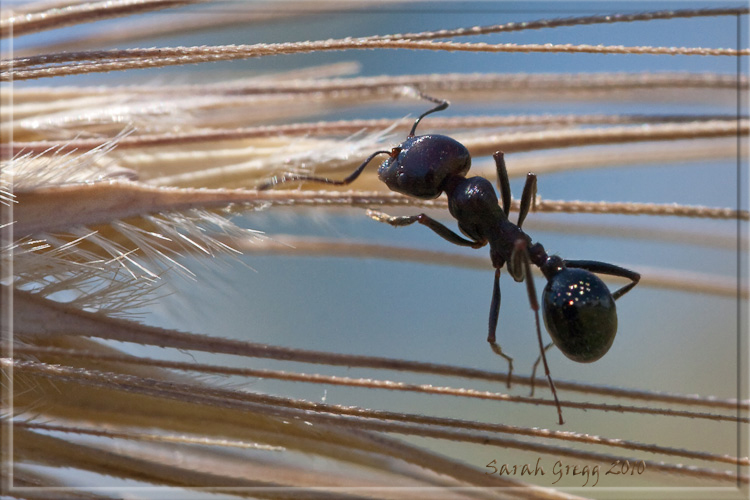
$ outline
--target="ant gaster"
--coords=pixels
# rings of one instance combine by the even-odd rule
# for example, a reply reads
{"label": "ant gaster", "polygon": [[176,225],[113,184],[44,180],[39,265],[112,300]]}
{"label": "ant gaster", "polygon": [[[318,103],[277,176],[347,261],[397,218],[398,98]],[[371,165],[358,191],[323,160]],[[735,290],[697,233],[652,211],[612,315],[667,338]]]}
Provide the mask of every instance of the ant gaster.
{"label": "ant gaster", "polygon": [[[405,226],[417,222],[426,226],[446,240],[457,245],[478,248],[489,244],[491,261],[495,271],[493,292],[490,311],[488,341],[493,351],[507,360],[509,367],[507,383],[509,387],[513,370],[512,359],[504,353],[496,342],[496,333],[501,296],[499,284],[500,270],[506,264],[510,274],[516,282],[526,281],[528,297],[535,317],[540,354],[558,412],[559,423],[563,424],[562,412],[544,352],[553,344],[544,347],[539,322],[539,308],[530,265],[536,265],[547,280],[542,297],[544,322],[554,344],[571,360],[586,363],[596,361],[606,353],[613,343],[617,328],[615,301],[635,286],[641,277],[638,273],[604,262],[581,260],[565,260],[555,255],[548,255],[541,243],[534,243],[521,227],[536,196],[536,174],[528,173],[520,202],[520,211],[516,224],[510,221],[511,192],[503,152],[493,154],[496,165],[501,207],[492,184],[483,177],[465,177],[470,168],[470,155],[466,147],[450,137],[439,135],[415,135],[418,124],[427,115],[448,108],[449,102],[419,93],[421,97],[438,105],[416,118],[407,139],[390,151],[378,151],[372,154],[350,175],[341,181],[306,175],[290,174],[273,178],[257,189],[267,189],[277,184],[294,181],[308,181],[347,186],[356,179],[375,156],[382,154],[390,155],[379,167],[378,176],[391,190],[420,199],[433,199],[445,192],[448,198],[449,210],[466,239],[424,213],[416,215],[395,217],[372,211],[367,212],[373,219],[395,226]],[[612,293],[595,273],[631,279],[630,283]]]}

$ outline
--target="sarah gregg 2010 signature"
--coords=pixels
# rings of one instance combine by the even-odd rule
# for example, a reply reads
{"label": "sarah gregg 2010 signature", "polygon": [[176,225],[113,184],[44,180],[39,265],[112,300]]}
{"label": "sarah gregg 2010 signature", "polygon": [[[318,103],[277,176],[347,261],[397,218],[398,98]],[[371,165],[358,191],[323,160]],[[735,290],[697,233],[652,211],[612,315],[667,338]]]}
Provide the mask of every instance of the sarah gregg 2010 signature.
{"label": "sarah gregg 2010 signature", "polygon": [[[592,487],[599,484],[601,465],[575,464],[566,463],[561,460],[556,460],[546,472],[541,456],[534,464],[510,464],[506,463],[500,464],[494,459],[485,466],[488,470],[484,474],[504,476],[543,476],[550,472],[552,476],[556,478],[551,484],[556,484],[565,476],[580,477],[583,481],[582,486],[586,486],[593,480]],[[646,469],[645,461],[631,462],[627,460],[615,460],[603,475],[642,475]]]}

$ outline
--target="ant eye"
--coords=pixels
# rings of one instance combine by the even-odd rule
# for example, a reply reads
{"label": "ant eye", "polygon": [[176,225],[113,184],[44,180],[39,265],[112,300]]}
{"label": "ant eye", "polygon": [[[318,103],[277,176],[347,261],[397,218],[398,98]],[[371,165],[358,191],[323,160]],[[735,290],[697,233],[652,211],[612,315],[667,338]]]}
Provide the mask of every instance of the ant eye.
{"label": "ant eye", "polygon": [[549,281],[543,292],[543,300],[544,322],[553,341],[568,358],[578,362],[592,362],[601,358],[611,348],[617,329],[617,319],[615,302],[609,290],[602,280],[589,271],[573,268],[564,268]]}

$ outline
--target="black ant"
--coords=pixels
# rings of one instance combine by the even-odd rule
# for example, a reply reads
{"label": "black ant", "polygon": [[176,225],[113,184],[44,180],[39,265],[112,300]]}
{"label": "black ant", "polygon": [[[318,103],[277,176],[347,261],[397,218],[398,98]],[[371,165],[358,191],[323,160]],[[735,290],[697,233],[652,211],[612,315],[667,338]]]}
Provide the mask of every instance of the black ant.
{"label": "black ant", "polygon": [[[457,245],[478,248],[489,243],[491,263],[495,269],[493,293],[490,310],[488,341],[493,351],[507,360],[509,367],[507,383],[509,387],[513,369],[512,358],[503,353],[495,339],[501,298],[499,283],[500,270],[507,262],[508,272],[516,282],[526,281],[528,296],[535,318],[540,354],[558,412],[559,424],[563,424],[562,412],[545,354],[553,343],[543,346],[539,318],[539,308],[530,265],[537,265],[547,280],[542,300],[545,325],[555,345],[571,360],[587,363],[600,359],[611,347],[617,330],[616,300],[634,287],[641,277],[638,273],[604,262],[581,260],[565,260],[555,255],[548,255],[541,243],[533,243],[521,227],[536,196],[536,174],[528,173],[520,202],[520,211],[516,225],[510,221],[511,192],[503,152],[494,153],[502,208],[491,182],[482,177],[465,177],[470,168],[470,155],[466,147],[450,137],[439,135],[415,136],[417,125],[426,115],[447,109],[449,102],[419,93],[420,97],[437,104],[416,119],[406,140],[390,151],[378,151],[372,154],[351,174],[341,181],[306,175],[290,174],[274,178],[259,186],[260,191],[290,181],[308,181],[347,186],[357,178],[375,156],[382,154],[390,155],[379,167],[378,176],[391,190],[420,199],[433,199],[445,192],[448,198],[449,210],[466,239],[424,213],[418,215],[393,217],[379,212],[367,212],[373,219],[395,226],[405,226],[417,222],[426,226],[446,240]],[[595,273],[631,279],[630,283],[612,293]]]}

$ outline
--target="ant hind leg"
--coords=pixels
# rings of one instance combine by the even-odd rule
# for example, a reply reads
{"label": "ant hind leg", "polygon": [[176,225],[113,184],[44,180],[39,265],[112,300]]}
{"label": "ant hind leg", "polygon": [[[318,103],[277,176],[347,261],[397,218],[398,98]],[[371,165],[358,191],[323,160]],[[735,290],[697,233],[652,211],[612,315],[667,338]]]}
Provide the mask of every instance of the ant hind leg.
{"label": "ant hind leg", "polygon": [[537,178],[534,173],[528,172],[520,203],[519,215],[517,225],[520,229],[531,207],[535,207],[536,203],[537,187]]}
{"label": "ant hind leg", "polygon": [[560,425],[564,425],[561,406],[559,401],[554,383],[551,376],[545,353],[546,349],[542,339],[539,312],[540,307],[536,295],[536,291],[531,270],[531,262],[528,251],[528,244],[523,238],[516,241],[511,258],[514,268],[520,270],[522,266],[527,288],[527,292],[530,305],[534,313],[538,343],[541,357],[549,384],[557,409]]}
{"label": "ant hind leg", "polygon": [[[537,359],[533,365],[532,372],[530,380],[530,397],[533,397],[535,390],[535,385],[536,373],[538,366],[542,360],[541,354]],[[545,354],[550,348],[554,346],[554,343],[551,342],[544,347]]]}
{"label": "ant hind leg", "polygon": [[640,277],[639,273],[611,264],[597,261],[579,260],[565,260],[566,267],[583,269],[591,272],[630,279],[631,282],[612,293],[612,297],[616,300],[629,291],[639,283]]}
{"label": "ant hind leg", "polygon": [[512,198],[507,168],[504,159],[504,153],[501,151],[496,151],[493,155],[496,164],[497,178],[497,183],[500,194],[500,198],[502,203],[503,211],[507,217],[510,212]]}
{"label": "ant hind leg", "polygon": [[496,333],[498,321],[501,297],[500,289],[499,285],[500,269],[496,267],[494,282],[492,299],[489,320],[489,330],[487,340],[494,353],[504,358],[508,364],[507,387],[510,388],[511,386],[513,367],[513,359],[502,351],[500,346],[496,342]]}

